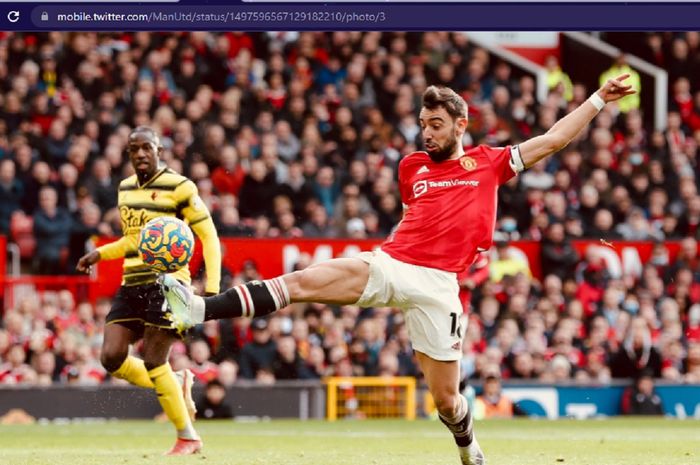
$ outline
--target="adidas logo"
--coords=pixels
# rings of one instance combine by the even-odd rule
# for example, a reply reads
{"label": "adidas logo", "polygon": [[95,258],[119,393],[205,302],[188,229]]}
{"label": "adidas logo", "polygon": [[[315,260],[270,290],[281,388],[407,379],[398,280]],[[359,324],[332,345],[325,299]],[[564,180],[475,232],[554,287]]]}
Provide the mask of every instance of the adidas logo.
{"label": "adidas logo", "polygon": [[417,172],[416,174],[428,173],[430,171],[426,165],[423,165]]}
{"label": "adidas logo", "polygon": [[457,341],[459,342],[456,342],[450,347],[454,350],[461,350],[461,341]]}

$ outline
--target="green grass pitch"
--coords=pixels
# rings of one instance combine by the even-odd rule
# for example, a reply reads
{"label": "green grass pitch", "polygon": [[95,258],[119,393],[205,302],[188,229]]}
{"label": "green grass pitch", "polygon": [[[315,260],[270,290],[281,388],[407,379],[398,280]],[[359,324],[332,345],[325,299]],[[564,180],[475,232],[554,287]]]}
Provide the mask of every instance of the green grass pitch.
{"label": "green grass pitch", "polygon": [[[169,424],[149,421],[115,421],[100,423],[57,424],[22,426],[0,426],[0,465],[74,465],[103,464],[118,465],[171,464],[252,465],[432,465],[459,464],[452,439],[442,425],[433,420],[341,421],[337,422],[278,420],[255,422],[200,422],[196,424],[205,441],[204,454],[187,457],[162,457],[161,453],[173,444],[173,432]],[[519,419],[477,422],[477,433],[490,465],[626,465],[673,464],[700,465],[700,422],[657,419],[564,420],[556,421]]]}

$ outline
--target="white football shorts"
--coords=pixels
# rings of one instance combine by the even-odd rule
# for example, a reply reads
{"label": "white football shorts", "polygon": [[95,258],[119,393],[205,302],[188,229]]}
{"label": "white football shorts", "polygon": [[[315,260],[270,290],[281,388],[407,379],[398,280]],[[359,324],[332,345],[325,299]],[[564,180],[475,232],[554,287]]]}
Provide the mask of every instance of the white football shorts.
{"label": "white football shorts", "polygon": [[454,361],[462,358],[462,341],[466,328],[466,318],[462,318],[463,308],[458,297],[459,287],[455,273],[406,263],[393,258],[381,250],[363,252],[357,257],[369,264],[369,281],[356,305],[363,307],[387,306],[401,308],[404,312],[406,323],[413,349],[439,361]]}

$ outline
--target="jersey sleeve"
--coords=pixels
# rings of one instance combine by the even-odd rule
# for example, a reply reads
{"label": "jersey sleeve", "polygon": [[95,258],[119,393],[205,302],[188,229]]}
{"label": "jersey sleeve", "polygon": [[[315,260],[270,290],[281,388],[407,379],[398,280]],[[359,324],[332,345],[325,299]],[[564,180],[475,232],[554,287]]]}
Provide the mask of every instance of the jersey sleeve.
{"label": "jersey sleeve", "polygon": [[[101,260],[112,260],[122,258],[124,258],[128,252],[136,249],[136,245],[130,241],[126,230],[122,230],[123,235],[116,241],[102,245],[96,249],[100,255]],[[120,181],[119,188],[125,187],[129,187],[132,183],[131,177]]]}
{"label": "jersey sleeve", "polygon": [[405,157],[400,161],[398,170],[399,192],[401,197],[401,201],[404,207],[408,206],[412,191],[409,185],[407,178],[409,177],[408,172],[408,157]]}
{"label": "jersey sleeve", "polygon": [[101,260],[111,260],[115,259],[122,258],[126,255],[127,249],[129,245],[129,239],[125,236],[123,236],[118,240],[101,246],[96,249],[100,255]]}
{"label": "jersey sleeve", "polygon": [[201,240],[205,265],[206,275],[205,292],[214,294],[219,293],[220,289],[222,257],[220,243],[217,232],[211,217],[207,217],[205,220],[192,225],[193,230]]}
{"label": "jersey sleeve", "polygon": [[218,293],[221,274],[221,249],[216,229],[207,207],[199,196],[197,187],[190,179],[177,186],[175,193],[177,202],[177,214],[187,220],[189,225],[202,242],[202,246],[206,272],[206,278],[205,291],[211,293]]}
{"label": "jersey sleeve", "polygon": [[483,146],[495,172],[499,185],[506,183],[524,169],[518,146],[496,147],[489,147]]}
{"label": "jersey sleeve", "polygon": [[191,180],[187,180],[176,187],[175,193],[175,197],[177,204],[177,215],[187,220],[191,226],[210,217],[209,211],[204,203],[199,196],[197,187]]}

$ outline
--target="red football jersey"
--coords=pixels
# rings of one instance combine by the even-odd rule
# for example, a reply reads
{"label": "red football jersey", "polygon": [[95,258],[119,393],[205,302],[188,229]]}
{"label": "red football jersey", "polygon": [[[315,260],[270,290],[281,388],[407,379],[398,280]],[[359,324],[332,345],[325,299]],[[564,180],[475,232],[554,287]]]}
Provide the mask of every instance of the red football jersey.
{"label": "red football jersey", "polygon": [[434,163],[426,152],[415,152],[402,159],[399,165],[399,183],[402,200],[407,208],[401,221],[393,234],[382,244],[381,249],[394,258],[403,262],[453,272],[461,272],[474,261],[476,254],[490,247],[495,226],[498,187],[516,175],[510,165],[511,147],[494,148],[482,145],[468,151],[461,158]]}

